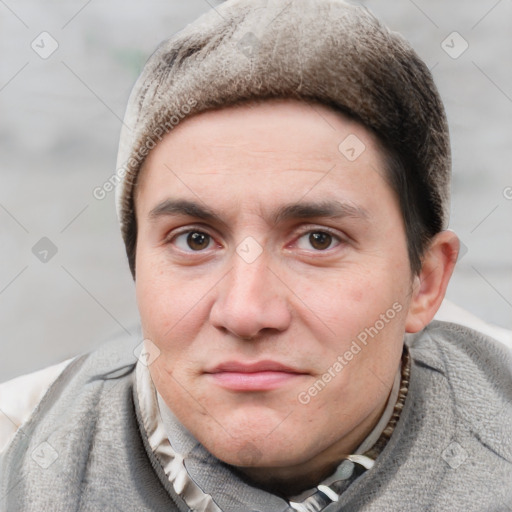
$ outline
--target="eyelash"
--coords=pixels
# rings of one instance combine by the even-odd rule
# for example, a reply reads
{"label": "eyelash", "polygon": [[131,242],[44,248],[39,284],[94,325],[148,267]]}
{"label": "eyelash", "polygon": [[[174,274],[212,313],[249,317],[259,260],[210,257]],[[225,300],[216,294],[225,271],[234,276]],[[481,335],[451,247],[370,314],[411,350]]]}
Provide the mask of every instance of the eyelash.
{"label": "eyelash", "polygon": [[[298,235],[296,241],[300,240],[304,236],[313,233],[324,233],[329,235],[338,242],[334,247],[330,247],[322,250],[312,250],[312,252],[319,253],[325,253],[345,242],[345,240],[338,234],[328,228],[322,227],[323,228],[312,229],[310,228],[303,231]],[[179,236],[197,232],[205,235],[209,237],[211,241],[214,241],[214,237],[206,230],[201,226],[191,226],[185,230],[175,233],[166,239],[165,244],[172,244]],[[196,251],[190,250],[186,250],[179,249],[183,252],[190,254],[203,254],[210,249],[205,249]]]}

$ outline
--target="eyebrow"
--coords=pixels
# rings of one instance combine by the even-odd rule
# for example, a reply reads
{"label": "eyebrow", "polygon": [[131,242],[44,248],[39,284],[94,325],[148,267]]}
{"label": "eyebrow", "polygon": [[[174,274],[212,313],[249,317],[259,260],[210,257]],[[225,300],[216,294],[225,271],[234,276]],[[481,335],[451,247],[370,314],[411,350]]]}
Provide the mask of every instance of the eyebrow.
{"label": "eyebrow", "polygon": [[[277,223],[292,219],[304,219],[318,217],[327,217],[336,219],[348,217],[365,220],[369,218],[369,214],[367,210],[361,206],[346,202],[335,200],[312,202],[306,202],[302,201],[288,204],[282,206],[271,215],[270,219],[273,223]],[[194,201],[182,199],[166,199],[153,208],[149,213],[148,217],[152,222],[161,217],[183,215],[221,224],[226,224],[220,215],[213,210]]]}

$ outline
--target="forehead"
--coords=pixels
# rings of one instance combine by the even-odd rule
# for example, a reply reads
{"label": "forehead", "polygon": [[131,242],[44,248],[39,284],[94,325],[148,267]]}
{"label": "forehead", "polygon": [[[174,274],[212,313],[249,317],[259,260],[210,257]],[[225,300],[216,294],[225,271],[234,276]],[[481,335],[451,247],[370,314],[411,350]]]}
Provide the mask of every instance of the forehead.
{"label": "forehead", "polygon": [[295,199],[312,189],[334,192],[334,184],[350,189],[363,182],[369,193],[376,187],[386,187],[383,152],[377,138],[359,123],[325,105],[288,99],[272,99],[233,106],[201,113],[184,120],[162,139],[147,157],[138,179],[136,201],[143,190],[145,196],[165,196],[165,189],[171,187],[185,196],[207,196],[221,182],[224,194],[216,194],[213,200],[229,199],[231,193],[244,191],[246,197],[273,200],[280,194]]}

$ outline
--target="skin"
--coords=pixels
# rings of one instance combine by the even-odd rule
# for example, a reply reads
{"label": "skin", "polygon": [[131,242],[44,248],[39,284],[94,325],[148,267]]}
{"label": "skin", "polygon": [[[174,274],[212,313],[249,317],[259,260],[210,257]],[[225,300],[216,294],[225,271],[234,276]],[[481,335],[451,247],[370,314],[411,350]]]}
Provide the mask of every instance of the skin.
{"label": "skin", "polygon": [[[311,105],[291,100],[273,100],[210,111],[186,119],[158,143],[145,161],[135,194],[138,235],[136,255],[136,293],[144,334],[161,352],[149,367],[155,386],[177,418],[214,456],[236,467],[257,485],[290,496],[318,483],[335,469],[342,457],[354,451],[378,422],[387,402],[401,356],[404,332],[416,332],[430,322],[442,301],[458,253],[458,239],[448,230],[437,235],[425,256],[421,274],[411,275],[404,227],[397,199],[385,178],[383,158],[375,137],[359,124],[323,105]],[[296,371],[271,390],[229,390],[209,371],[227,361],[252,363],[265,360],[277,361]],[[297,399],[300,393],[308,390],[350,347],[354,340],[398,302],[401,309],[333,379],[305,405]],[[272,214],[288,203],[339,201],[352,207],[348,216],[292,217],[275,221]],[[190,213],[149,214],[167,199],[192,201],[215,212],[220,219],[202,219]],[[364,143],[366,149],[352,162],[337,147],[351,133]],[[236,252],[238,245],[255,256],[247,237],[254,239],[263,251],[250,263]],[[200,244],[186,237],[194,232]]]}

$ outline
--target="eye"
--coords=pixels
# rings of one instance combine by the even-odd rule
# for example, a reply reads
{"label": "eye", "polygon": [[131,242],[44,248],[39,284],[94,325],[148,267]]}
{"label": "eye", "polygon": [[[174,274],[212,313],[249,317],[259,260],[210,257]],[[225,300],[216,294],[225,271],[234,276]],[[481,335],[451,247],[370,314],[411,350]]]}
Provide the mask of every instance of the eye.
{"label": "eye", "polygon": [[302,235],[298,240],[298,248],[303,249],[309,250],[311,246],[318,251],[323,251],[337,245],[341,242],[337,236],[326,231],[316,230],[318,231],[310,231]]}
{"label": "eye", "polygon": [[184,251],[190,252],[190,250],[197,252],[201,251],[208,248],[213,241],[211,236],[208,234],[200,231],[194,230],[188,230],[190,231],[183,232],[175,236],[172,241],[178,248]]}

